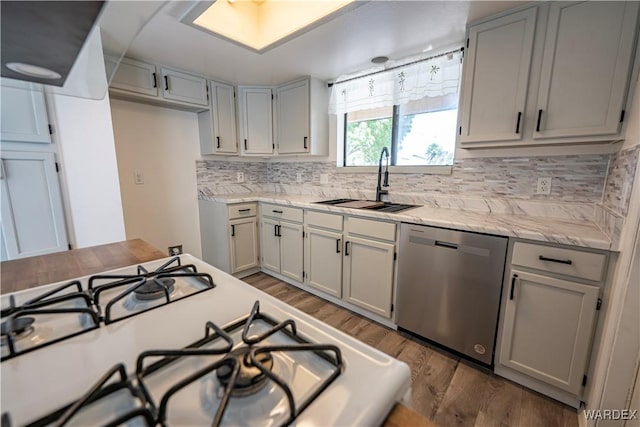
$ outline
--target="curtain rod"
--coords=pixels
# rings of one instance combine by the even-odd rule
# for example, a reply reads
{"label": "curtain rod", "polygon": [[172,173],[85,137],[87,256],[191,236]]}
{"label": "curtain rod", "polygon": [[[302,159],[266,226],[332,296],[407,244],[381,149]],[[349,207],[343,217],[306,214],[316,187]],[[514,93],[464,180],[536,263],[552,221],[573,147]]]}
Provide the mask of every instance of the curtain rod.
{"label": "curtain rod", "polygon": [[393,70],[399,68],[404,67],[426,61],[443,56],[458,52],[464,52],[464,47],[460,48],[445,52],[440,54],[425,58],[414,61],[404,64],[395,66],[381,70],[376,71],[366,74],[334,82],[331,82],[326,85],[331,88],[334,84],[338,84],[362,78]]}

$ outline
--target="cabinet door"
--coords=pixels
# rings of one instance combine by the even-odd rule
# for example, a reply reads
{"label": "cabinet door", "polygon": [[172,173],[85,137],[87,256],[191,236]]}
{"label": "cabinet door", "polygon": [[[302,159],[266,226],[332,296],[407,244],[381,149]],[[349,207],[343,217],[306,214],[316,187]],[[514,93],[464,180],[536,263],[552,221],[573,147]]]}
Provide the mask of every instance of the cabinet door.
{"label": "cabinet door", "polygon": [[161,68],[163,96],[166,99],[207,106],[208,104],[206,79],[201,77],[164,68]]}
{"label": "cabinet door", "polygon": [[3,151],[0,165],[1,193],[1,226],[3,246],[2,254],[8,259],[22,258],[67,250],[68,246],[60,191],[54,155],[51,153]]}
{"label": "cabinet door", "polygon": [[633,42],[638,12],[638,2],[551,2],[549,20],[546,36],[537,103],[536,129],[533,138],[551,138],[614,134],[618,132],[621,113],[623,107],[632,57]]}
{"label": "cabinet door", "polygon": [[344,299],[350,302],[377,314],[389,318],[391,315],[391,307],[394,265],[394,255],[395,245],[351,237],[347,237],[344,250]]}
{"label": "cabinet door", "polygon": [[509,292],[513,297],[507,299],[499,360],[501,364],[561,389],[577,395],[582,385],[582,379],[586,368],[595,318],[599,288],[521,271],[513,270]]}
{"label": "cabinet door", "polygon": [[283,221],[279,225],[281,262],[281,274],[291,278],[299,282],[303,282],[303,225],[291,223]]}
{"label": "cabinet door", "polygon": [[342,298],[342,234],[334,232],[306,228],[305,251],[305,271],[307,275],[307,283],[311,286],[339,298]]}
{"label": "cabinet door", "polygon": [[230,228],[231,269],[231,272],[234,273],[258,266],[258,252],[257,229],[257,221],[255,217],[250,218],[238,219],[229,222]]}
{"label": "cabinet door", "polygon": [[153,96],[158,96],[158,77],[156,71],[155,65],[127,58],[123,58],[118,67],[111,82],[110,87]]}
{"label": "cabinet door", "polygon": [[0,137],[2,141],[42,143],[50,143],[49,123],[45,103],[45,97],[43,92],[31,89],[28,83],[11,83],[11,86],[6,86],[4,80],[0,90],[0,118],[1,124]]}
{"label": "cabinet door", "polygon": [[239,87],[240,101],[240,110],[241,146],[244,154],[273,154],[272,113],[272,90],[267,88]]}
{"label": "cabinet door", "polygon": [[237,153],[236,115],[235,112],[235,90],[233,86],[216,82],[211,82],[212,102],[215,151],[219,153]]}
{"label": "cabinet door", "polygon": [[471,27],[469,31],[469,48],[466,54],[464,70],[464,86],[460,143],[515,140],[521,139],[524,122],[524,116],[536,19],[538,9],[534,7],[523,11]]}
{"label": "cabinet door", "polygon": [[261,219],[261,231],[260,238],[262,265],[264,267],[275,272],[280,272],[280,237],[278,237],[278,229],[279,221],[266,218]]}
{"label": "cabinet door", "polygon": [[283,86],[277,88],[277,135],[278,154],[308,153],[310,144],[309,125],[310,116],[309,113],[310,92],[308,80],[304,80]]}

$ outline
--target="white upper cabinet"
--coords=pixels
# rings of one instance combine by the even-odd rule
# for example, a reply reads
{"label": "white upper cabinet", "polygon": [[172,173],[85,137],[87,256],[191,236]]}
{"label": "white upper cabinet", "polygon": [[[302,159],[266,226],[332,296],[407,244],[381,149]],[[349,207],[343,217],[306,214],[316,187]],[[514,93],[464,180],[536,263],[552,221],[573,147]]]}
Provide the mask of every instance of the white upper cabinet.
{"label": "white upper cabinet", "polygon": [[167,99],[206,106],[208,105],[207,86],[206,78],[193,75],[166,68],[161,68],[163,97]]}
{"label": "white upper cabinet", "polygon": [[213,81],[209,81],[210,93],[210,110],[198,113],[199,134],[201,150],[201,154],[215,154],[234,155],[238,152],[236,125],[235,92],[235,88],[231,85]]}
{"label": "white upper cabinet", "polygon": [[118,67],[110,86],[114,88],[125,90],[151,96],[158,96],[158,77],[155,65],[127,58],[123,58]]}
{"label": "white upper cabinet", "polygon": [[459,127],[459,144],[464,149],[506,147],[524,147],[566,144],[607,143],[621,139],[621,120],[627,99],[632,69],[640,3],[636,2],[557,2],[535,3],[516,12],[484,20],[468,28],[469,47],[465,54]]}
{"label": "white upper cabinet", "polygon": [[551,2],[537,101],[536,126],[533,138],[571,137],[614,134],[618,133],[628,82],[639,3],[633,2]]}
{"label": "white upper cabinet", "polygon": [[464,73],[464,84],[465,90],[462,107],[462,120],[459,139],[462,144],[483,141],[500,141],[521,139],[535,28],[537,7],[526,10],[471,27],[469,31],[469,44]]}
{"label": "white upper cabinet", "polygon": [[277,121],[277,137],[276,141],[279,154],[289,154],[308,153],[310,144],[309,123],[310,116],[309,111],[310,105],[309,80],[306,79],[301,81],[278,87],[276,91]]}
{"label": "white upper cabinet", "polygon": [[22,83],[12,83],[11,87],[2,85],[0,88],[0,119],[2,123],[0,137],[2,141],[41,143],[50,143],[51,139],[45,101],[44,93],[40,91],[32,91],[29,84],[24,83],[24,87],[12,87],[15,86],[22,86]]}
{"label": "white upper cabinet", "polygon": [[123,58],[118,67],[110,84],[110,95],[115,98],[146,103],[184,110],[197,112],[206,111],[209,106],[209,96],[206,78],[197,75],[176,70],[158,65],[128,58]]}
{"label": "white upper cabinet", "polygon": [[272,103],[273,97],[272,88],[244,86],[239,86],[238,90],[239,94],[240,128],[240,141],[242,149],[242,154],[250,155],[255,154],[263,155],[266,154],[272,154],[274,146],[273,139],[273,124]]}

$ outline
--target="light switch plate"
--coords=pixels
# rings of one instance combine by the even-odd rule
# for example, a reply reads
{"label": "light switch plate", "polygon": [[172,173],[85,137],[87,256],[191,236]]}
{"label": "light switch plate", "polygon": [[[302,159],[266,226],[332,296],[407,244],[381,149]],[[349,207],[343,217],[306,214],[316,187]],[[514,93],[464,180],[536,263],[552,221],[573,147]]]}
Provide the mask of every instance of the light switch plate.
{"label": "light switch plate", "polygon": [[245,180],[244,176],[244,172],[237,172],[237,182],[239,183],[243,183]]}
{"label": "light switch plate", "polygon": [[138,171],[134,171],[134,181],[136,185],[143,185],[144,183],[144,177],[143,173]]}

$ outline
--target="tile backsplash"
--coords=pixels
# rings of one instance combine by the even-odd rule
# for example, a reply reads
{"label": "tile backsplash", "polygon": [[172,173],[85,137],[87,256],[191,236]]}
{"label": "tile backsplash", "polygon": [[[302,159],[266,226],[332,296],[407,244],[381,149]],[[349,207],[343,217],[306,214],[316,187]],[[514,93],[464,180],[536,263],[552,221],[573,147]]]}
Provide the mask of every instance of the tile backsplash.
{"label": "tile backsplash", "polygon": [[[390,174],[390,194],[415,193],[525,199],[548,201],[564,201],[584,203],[597,203],[601,201],[606,177],[609,154],[596,155],[573,155],[546,157],[490,158],[465,159],[455,162],[451,175],[423,174]],[[339,171],[334,162],[255,162],[208,160],[197,162],[198,189],[213,194],[227,191],[229,186],[238,187],[236,172],[243,171],[245,175],[245,183],[239,188],[235,188],[234,192],[250,191],[253,184],[283,184],[287,186],[300,185],[296,180],[299,173],[302,177],[302,186],[326,187],[337,190],[374,190],[376,185],[376,173],[351,173]],[[550,196],[534,194],[538,177],[553,177]],[[322,173],[328,175],[328,184],[319,184]]]}
{"label": "tile backsplash", "polygon": [[604,190],[603,205],[615,213],[626,216],[628,211],[634,179],[640,154],[640,145],[611,154],[611,158],[606,180],[606,184]]}

